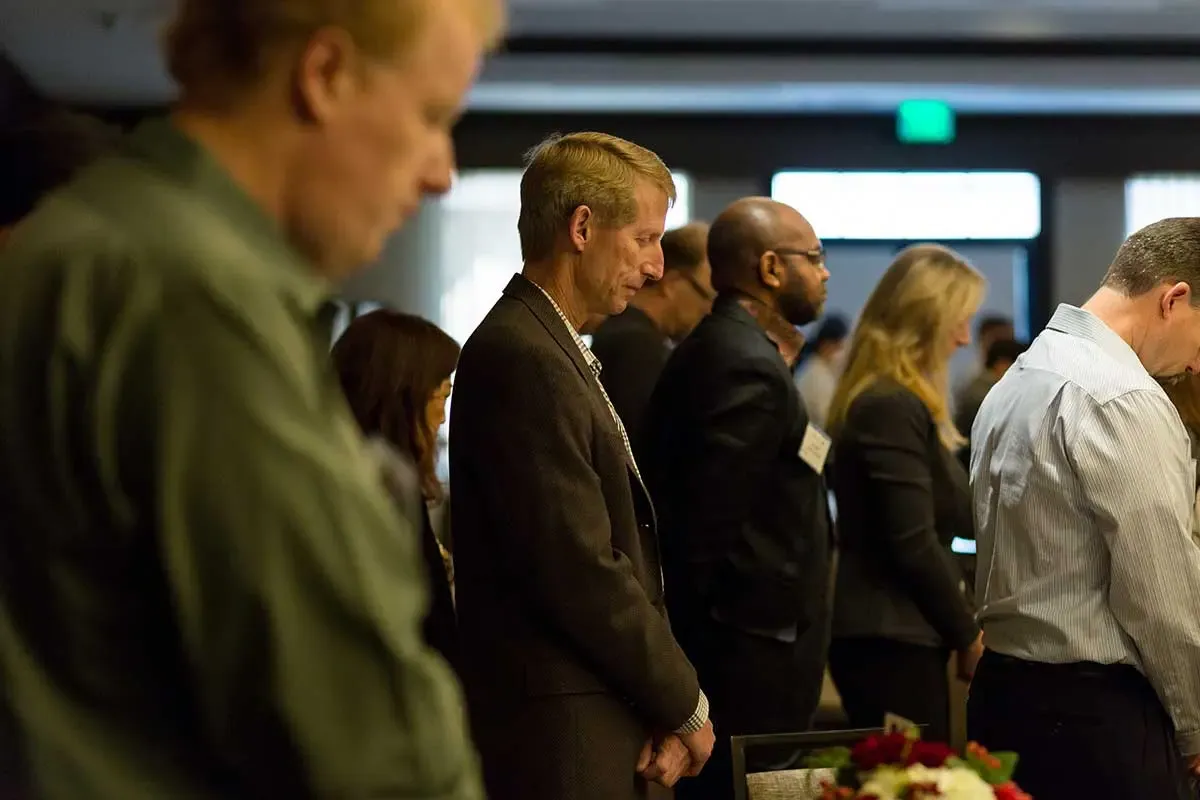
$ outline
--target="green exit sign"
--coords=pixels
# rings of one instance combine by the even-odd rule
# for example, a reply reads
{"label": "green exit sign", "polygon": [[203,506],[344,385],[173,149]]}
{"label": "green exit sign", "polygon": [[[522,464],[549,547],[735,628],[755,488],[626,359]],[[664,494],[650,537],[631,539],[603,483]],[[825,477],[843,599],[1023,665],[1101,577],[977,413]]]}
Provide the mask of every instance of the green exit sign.
{"label": "green exit sign", "polygon": [[901,103],[897,112],[897,135],[900,142],[914,144],[948,144],[954,141],[956,133],[956,116],[954,111],[947,103],[931,100],[912,100]]}

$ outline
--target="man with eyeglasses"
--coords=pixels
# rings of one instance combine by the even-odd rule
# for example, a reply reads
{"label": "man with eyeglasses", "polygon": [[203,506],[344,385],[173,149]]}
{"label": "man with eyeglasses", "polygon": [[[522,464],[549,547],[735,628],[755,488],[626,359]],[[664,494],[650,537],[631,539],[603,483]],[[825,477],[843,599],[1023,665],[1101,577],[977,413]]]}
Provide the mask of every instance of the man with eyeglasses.
{"label": "man with eyeglasses", "polygon": [[766,198],[744,198],[723,211],[711,225],[706,246],[714,285],[719,293],[711,312],[672,353],[655,389],[644,420],[642,470],[658,513],[668,608],[676,637],[696,667],[710,700],[719,741],[703,775],[676,788],[680,800],[727,797],[731,780],[728,736],[799,731],[808,728],[819,701],[827,651],[832,542],[824,469],[830,440],[811,422],[790,373],[803,341],[796,328],[819,318],[826,298],[824,251],[814,229],[795,209]]}
{"label": "man with eyeglasses", "polygon": [[641,431],[641,421],[650,396],[674,344],[682,340],[710,311],[715,297],[706,250],[708,224],[697,222],[666,232],[661,241],[664,264],[662,279],[645,285],[631,300],[625,311],[606,320],[593,334],[592,350],[602,364],[601,380],[617,412],[636,443]]}

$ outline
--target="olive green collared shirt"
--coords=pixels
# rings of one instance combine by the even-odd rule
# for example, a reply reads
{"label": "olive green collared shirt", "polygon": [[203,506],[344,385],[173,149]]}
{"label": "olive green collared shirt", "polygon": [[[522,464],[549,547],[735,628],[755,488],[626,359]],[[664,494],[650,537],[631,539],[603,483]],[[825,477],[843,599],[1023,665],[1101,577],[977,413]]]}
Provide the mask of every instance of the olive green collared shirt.
{"label": "olive green collared shirt", "polygon": [[102,161],[44,203],[0,251],[0,684],[32,795],[47,800],[237,798],[477,798],[483,796],[455,679],[420,639],[426,604],[418,537],[394,509],[339,390],[329,360],[328,287],[287,243],[276,226],[201,149],[162,121],[138,130],[125,154]]}

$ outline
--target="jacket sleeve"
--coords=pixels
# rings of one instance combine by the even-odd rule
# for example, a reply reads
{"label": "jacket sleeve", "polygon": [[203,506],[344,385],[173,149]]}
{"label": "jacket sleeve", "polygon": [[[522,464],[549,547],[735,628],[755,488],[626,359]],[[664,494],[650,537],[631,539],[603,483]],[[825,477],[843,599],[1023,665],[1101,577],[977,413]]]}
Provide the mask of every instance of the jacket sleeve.
{"label": "jacket sleeve", "polygon": [[463,470],[495,469],[492,478],[474,478],[494,525],[490,534],[502,538],[499,546],[520,573],[519,585],[532,605],[614,691],[629,699],[650,727],[674,731],[687,723],[697,708],[701,695],[695,671],[674,639],[665,617],[657,610],[635,576],[628,556],[615,547],[601,479],[591,461],[595,437],[619,437],[616,428],[593,418],[592,404],[584,393],[600,389],[582,385],[575,369],[510,342],[496,345],[486,352],[465,353],[458,372],[457,404],[451,416],[451,481]]}
{"label": "jacket sleeve", "polygon": [[863,393],[852,405],[842,434],[861,455],[865,483],[860,496],[874,508],[872,532],[879,536],[879,542],[900,579],[906,584],[919,610],[952,648],[963,649],[972,643],[980,631],[960,587],[961,575],[938,540],[928,440],[930,418],[921,401],[909,392],[899,391]]}
{"label": "jacket sleeve", "polygon": [[[673,485],[673,513],[682,514],[676,527],[689,531],[689,545],[684,550],[692,561],[721,557],[730,552],[746,521],[754,517],[754,510],[769,472],[777,464],[785,433],[785,426],[781,419],[787,408],[787,393],[794,390],[765,367],[750,360],[722,376],[720,382],[709,388],[694,434],[697,438],[695,449],[689,451],[687,468],[673,470],[664,478]],[[657,443],[660,449],[673,446],[666,441]]]}

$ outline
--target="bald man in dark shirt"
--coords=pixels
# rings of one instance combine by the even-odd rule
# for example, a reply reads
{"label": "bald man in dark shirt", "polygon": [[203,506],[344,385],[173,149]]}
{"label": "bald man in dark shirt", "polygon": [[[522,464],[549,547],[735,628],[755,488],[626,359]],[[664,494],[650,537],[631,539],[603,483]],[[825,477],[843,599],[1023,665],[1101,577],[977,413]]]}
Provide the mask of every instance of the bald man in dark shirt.
{"label": "bald man in dark shirt", "polygon": [[668,607],[675,632],[709,692],[716,729],[722,739],[703,775],[676,788],[680,800],[727,798],[731,781],[728,735],[803,731],[809,726],[819,700],[828,643],[831,534],[823,461],[829,442],[812,424],[790,374],[803,341],[795,328],[819,317],[825,300],[824,249],[810,224],[794,209],[766,198],[746,198],[731,205],[712,223],[706,247],[718,296],[711,312],[672,353],[651,398],[643,429],[642,471],[658,510]]}

